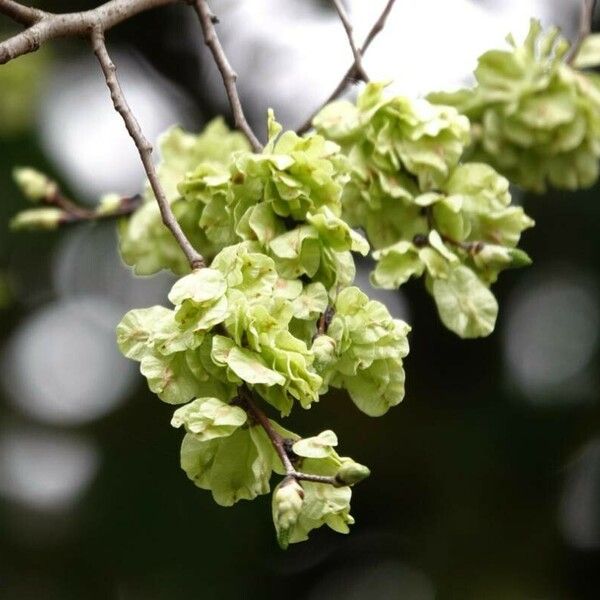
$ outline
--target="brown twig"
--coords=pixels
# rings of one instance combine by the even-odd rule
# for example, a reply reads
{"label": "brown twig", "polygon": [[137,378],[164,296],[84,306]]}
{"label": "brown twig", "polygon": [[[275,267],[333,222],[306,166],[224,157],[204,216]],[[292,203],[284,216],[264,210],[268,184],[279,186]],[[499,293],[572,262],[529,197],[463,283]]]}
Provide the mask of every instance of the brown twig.
{"label": "brown twig", "polygon": [[582,0],[581,4],[579,26],[577,36],[570,49],[565,59],[566,63],[570,65],[574,62],[586,37],[591,33],[592,28],[593,16],[596,3],[596,0]]}
{"label": "brown twig", "polygon": [[65,222],[71,223],[83,221],[87,221],[118,217],[127,215],[135,211],[142,204],[142,198],[139,194],[129,197],[121,197],[114,209],[107,211],[102,211],[100,206],[95,209],[86,208],[75,202],[66,196],[55,182],[49,180],[47,187],[47,194],[38,200],[43,204],[59,208],[65,213],[66,217]]}
{"label": "brown twig", "polygon": [[[329,96],[310,116],[297,131],[298,135],[306,132],[311,128],[313,119],[324,106],[340,96],[351,82],[356,80],[358,75],[354,61],[337,86]],[[359,52],[362,58],[372,42],[384,26],[396,0],[388,0],[383,11],[369,32]]]}
{"label": "brown twig", "polygon": [[200,268],[205,266],[204,259],[195,249],[189,241],[180,226],[173,213],[163,190],[151,157],[152,147],[144,135],[126,100],[116,74],[116,68],[109,55],[106,46],[102,29],[98,28],[93,30],[91,37],[93,49],[102,69],[111,97],[115,110],[120,114],[129,133],[135,144],[160,210],[163,222],[171,232],[184,253],[192,269]]}
{"label": "brown twig", "polygon": [[289,455],[286,440],[276,431],[267,415],[260,409],[254,401],[249,390],[241,386],[238,392],[244,408],[263,429],[269,438],[276,452],[279,457],[286,472],[286,477],[290,477],[300,481],[308,481],[327,484],[337,486],[344,485],[334,476],[329,476],[312,474],[301,472],[296,470]]}
{"label": "brown twig", "polygon": [[469,242],[456,240],[451,237],[444,234],[438,232],[442,241],[449,244],[461,249],[471,254],[476,254],[481,251],[485,244],[483,241],[477,240]]}
{"label": "brown twig", "polygon": [[[109,55],[105,43],[104,32],[127,19],[149,9],[176,3],[181,0],[111,0],[94,9],[76,13],[58,14],[48,13],[29,8],[11,0],[0,0],[0,14],[4,14],[27,26],[25,30],[0,44],[0,65],[20,56],[36,50],[44,43],[55,38],[84,36],[89,38],[104,75],[115,109],[121,116],[127,129],[135,144],[160,210],[163,222],[173,235],[184,253],[192,269],[205,266],[204,259],[195,249],[188,240],[175,217],[163,190],[151,157],[152,147],[144,135],[125,98],[116,74],[116,68]],[[85,218],[85,214],[80,212],[78,217]]]}
{"label": "brown twig", "polygon": [[74,204],[70,201],[62,196],[54,201],[47,201],[46,203],[62,209],[66,216],[61,220],[61,224],[72,224],[93,221],[101,221],[113,219],[129,215],[136,211],[142,203],[142,196],[136,195],[134,196],[121,198],[117,207],[113,210],[106,212],[100,212],[96,210],[84,208]]}
{"label": "brown twig", "polygon": [[237,74],[231,66],[218,37],[214,24],[219,21],[211,11],[206,0],[189,0],[199,19],[205,42],[212,54],[215,62],[221,74],[231,109],[235,125],[247,138],[255,152],[260,152],[263,147],[251,128],[246,119],[239,96],[236,84]]}
{"label": "brown twig", "polygon": [[354,59],[354,65],[358,75],[364,82],[368,82],[369,78],[363,66],[361,53],[357,46],[354,38],[353,27],[351,22],[341,1],[342,0],[332,0],[339,17],[345,30]]}
{"label": "brown twig", "polygon": [[42,198],[41,202],[46,205],[55,206],[61,209],[66,213],[75,217],[81,217],[82,220],[87,220],[94,212],[93,210],[87,209],[80,206],[66,197],[58,188],[54,187],[52,193]]}
{"label": "brown twig", "polygon": [[334,308],[329,304],[321,315],[317,323],[317,330],[313,338],[313,342],[316,337],[317,337],[326,333],[329,326],[334,315]]}

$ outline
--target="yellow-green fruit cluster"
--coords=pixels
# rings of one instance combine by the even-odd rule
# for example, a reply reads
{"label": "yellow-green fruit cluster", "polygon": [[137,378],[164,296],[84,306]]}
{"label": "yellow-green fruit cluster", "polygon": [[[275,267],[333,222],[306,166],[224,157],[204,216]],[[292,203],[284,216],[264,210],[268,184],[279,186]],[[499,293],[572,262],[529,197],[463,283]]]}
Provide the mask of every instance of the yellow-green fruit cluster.
{"label": "yellow-green fruit cluster", "polygon": [[512,49],[488,51],[480,57],[474,74],[477,83],[475,87],[451,93],[435,93],[428,97],[433,102],[453,105],[462,113],[468,116],[472,123],[474,159],[489,163],[510,180],[524,188],[539,193],[544,192],[549,183],[556,188],[575,189],[591,186],[598,178],[598,160],[600,156],[600,81],[597,75],[577,71],[577,59],[571,67],[565,60],[569,45],[556,28],[543,32],[539,22],[532,19],[529,32],[523,44],[518,46],[510,35],[507,39]]}

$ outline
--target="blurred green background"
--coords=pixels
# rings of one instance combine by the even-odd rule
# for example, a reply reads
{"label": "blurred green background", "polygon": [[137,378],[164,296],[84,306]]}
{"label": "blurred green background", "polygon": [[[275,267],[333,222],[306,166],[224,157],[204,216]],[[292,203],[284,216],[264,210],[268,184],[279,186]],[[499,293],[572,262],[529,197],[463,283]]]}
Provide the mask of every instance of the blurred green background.
{"label": "blurred green background", "polygon": [[[0,599],[67,599],[164,600],[241,598],[443,600],[591,599],[600,597],[600,390],[598,344],[600,337],[600,188],[577,193],[554,192],[542,197],[515,195],[538,225],[524,235],[523,248],[535,259],[532,268],[505,273],[495,288],[501,310],[496,332],[486,340],[461,341],[444,329],[419,281],[378,297],[412,324],[406,400],[382,419],[366,419],[344,396],[329,396],[309,411],[293,414],[290,428],[308,435],[332,427],[340,437],[341,451],[372,467],[372,476],[354,491],[353,510],[357,523],[348,537],[320,530],[307,542],[280,552],[272,530],[269,496],[223,509],[188,481],[178,465],[181,433],[169,426],[171,407],[161,404],[114,346],[114,326],[128,308],[163,302],[172,279],[166,275],[150,280],[137,280],[119,263],[112,224],[83,226],[49,234],[9,233],[9,218],[25,205],[10,177],[14,165],[30,165],[53,174],[81,202],[94,202],[101,191],[135,192],[143,177],[125,133],[109,105],[102,79],[83,45],[70,42],[0,70],[0,546]],[[297,125],[330,89],[349,58],[342,31],[327,2],[271,1],[222,2],[213,3],[223,22],[223,41],[240,73],[240,88],[253,121],[262,124],[265,106],[272,102],[289,126]],[[500,41],[511,25],[522,32],[533,14],[573,32],[578,2],[455,1],[430,2],[401,3],[373,55],[372,69],[396,78],[404,91],[422,92],[464,81],[481,50]],[[124,85],[149,137],[176,120],[195,130],[224,107],[222,93],[204,53],[194,24],[183,8],[144,15],[110,35]],[[381,3],[350,2],[361,31],[368,28]],[[47,2],[52,10],[80,9],[94,2]],[[424,46],[422,59],[407,50],[417,39]],[[366,282],[368,264],[361,264],[359,282]],[[423,30],[437,42],[422,40]]]}

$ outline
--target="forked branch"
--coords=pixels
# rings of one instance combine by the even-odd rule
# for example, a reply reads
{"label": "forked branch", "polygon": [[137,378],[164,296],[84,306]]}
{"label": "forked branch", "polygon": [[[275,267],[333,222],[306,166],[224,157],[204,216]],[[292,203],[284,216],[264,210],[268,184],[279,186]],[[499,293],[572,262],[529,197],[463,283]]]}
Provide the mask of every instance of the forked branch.
{"label": "forked branch", "polygon": [[290,457],[291,450],[288,446],[288,441],[281,436],[274,427],[267,415],[260,409],[254,401],[250,391],[244,387],[239,387],[239,398],[243,407],[252,418],[256,422],[262,427],[279,457],[286,472],[286,476],[301,481],[308,481],[327,484],[337,486],[346,485],[334,476],[319,475],[306,473],[297,471]]}
{"label": "forked branch", "polygon": [[369,78],[363,67],[361,52],[358,48],[355,41],[352,24],[343,5],[341,0],[332,0],[346,33],[348,40],[354,59],[354,65],[359,78],[368,83]]}
{"label": "forked branch", "polygon": [[0,64],[4,64],[17,57],[37,50],[40,46],[49,41],[60,38],[90,36],[93,29],[99,29],[105,32],[120,23],[142,12],[155,8],[179,2],[181,0],[112,0],[94,9],[73,13],[59,14],[49,13],[26,7],[12,0],[0,0],[0,12],[28,28],[0,44]]}
{"label": "forked branch", "polygon": [[192,269],[203,267],[205,263],[203,258],[190,243],[174,215],[161,185],[151,156],[152,146],[144,135],[124,95],[116,74],[116,68],[109,55],[105,44],[104,33],[113,26],[145,10],[178,2],[180,0],[112,0],[94,9],[77,13],[62,14],[53,14],[26,7],[12,0],[0,0],[0,12],[28,27],[23,31],[0,44],[0,65],[20,56],[35,51],[44,43],[50,40],[62,37],[88,37],[99,62],[109,89],[115,110],[120,114],[129,133],[135,144],[145,171],[159,207],[163,222],[173,235],[186,257]]}
{"label": "forked branch", "polygon": [[[348,69],[336,87],[326,100],[314,111],[297,131],[298,135],[306,132],[311,128],[313,119],[324,106],[336,99],[343,93],[350,84],[359,78],[356,61],[355,60]],[[362,46],[358,52],[362,58],[374,39],[384,28],[388,17],[396,0],[388,0],[383,11],[369,32]]]}

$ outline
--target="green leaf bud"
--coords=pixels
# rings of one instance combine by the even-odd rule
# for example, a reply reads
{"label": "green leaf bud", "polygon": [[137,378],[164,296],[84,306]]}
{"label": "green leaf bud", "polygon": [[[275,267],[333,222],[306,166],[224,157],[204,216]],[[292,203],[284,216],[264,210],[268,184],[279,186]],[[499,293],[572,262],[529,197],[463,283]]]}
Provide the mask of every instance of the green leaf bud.
{"label": "green leaf bud", "polygon": [[14,230],[52,230],[57,229],[61,222],[66,218],[66,214],[60,209],[52,207],[26,210],[19,213],[11,220],[10,227]]}
{"label": "green leaf bud", "polygon": [[288,548],[291,529],[295,526],[302,510],[304,498],[304,491],[301,485],[292,477],[286,477],[277,487],[273,493],[272,507],[274,524],[276,529],[278,542],[281,548],[284,549]]}
{"label": "green leaf bud", "polygon": [[27,199],[33,202],[38,202],[53,195],[57,189],[57,184],[42,173],[32,168],[26,167],[13,169],[13,178],[23,194]]}
{"label": "green leaf bud", "polygon": [[100,216],[106,215],[110,215],[116,212],[121,206],[122,199],[120,195],[114,193],[110,193],[105,195],[101,197],[95,212]]}
{"label": "green leaf bud", "polygon": [[370,469],[364,465],[360,464],[349,458],[342,458],[342,465],[336,475],[336,480],[343,485],[353,485],[361,481],[370,476]]}

